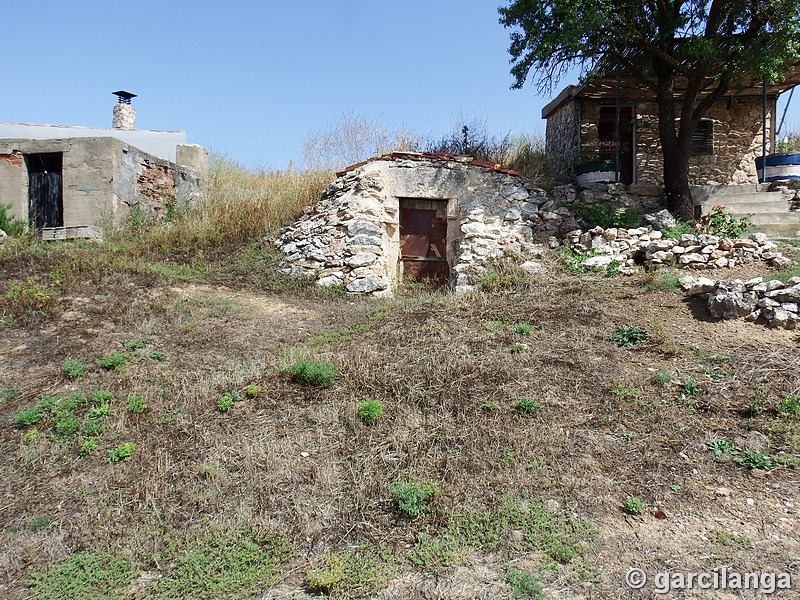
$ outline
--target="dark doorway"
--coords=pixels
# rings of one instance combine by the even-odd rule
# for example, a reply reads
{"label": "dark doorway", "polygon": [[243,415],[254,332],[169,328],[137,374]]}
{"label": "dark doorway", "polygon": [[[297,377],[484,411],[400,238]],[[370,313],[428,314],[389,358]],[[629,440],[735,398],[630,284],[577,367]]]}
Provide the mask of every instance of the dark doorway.
{"label": "dark doorway", "polygon": [[38,230],[50,227],[63,227],[63,196],[62,175],[63,157],[62,153],[25,154],[25,160],[28,173],[29,193],[29,218],[30,226]]}
{"label": "dark doorway", "polygon": [[[634,182],[634,133],[632,107],[624,106],[619,108],[619,124],[620,164],[619,181],[627,185]],[[600,108],[599,136],[600,144],[600,159],[613,161],[616,157],[616,148],[617,108],[613,106],[605,106]]]}
{"label": "dark doorway", "polygon": [[449,267],[447,259],[447,200],[400,199],[400,237],[402,273],[404,278],[416,281],[425,281],[439,285],[445,285],[449,277]]}

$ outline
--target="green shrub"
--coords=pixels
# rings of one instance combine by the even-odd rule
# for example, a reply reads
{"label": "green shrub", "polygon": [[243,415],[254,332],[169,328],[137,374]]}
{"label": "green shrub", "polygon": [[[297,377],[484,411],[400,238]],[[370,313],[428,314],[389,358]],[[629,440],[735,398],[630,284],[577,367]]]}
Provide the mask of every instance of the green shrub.
{"label": "green shrub", "polygon": [[0,230],[2,230],[11,237],[19,237],[24,235],[28,229],[27,225],[24,221],[12,216],[8,215],[8,210],[12,209],[12,205],[0,203]]}
{"label": "green shrub", "polygon": [[57,420],[54,428],[57,435],[64,437],[68,437],[80,428],[80,420],[71,413],[64,414]]}
{"label": "green shrub", "polygon": [[509,567],[506,573],[506,581],[511,587],[515,594],[518,596],[533,598],[535,600],[545,600],[542,583],[541,585],[541,575],[534,573],[526,573],[519,570],[514,567]]}
{"label": "green shrub", "polygon": [[540,407],[540,403],[532,397],[528,396],[523,396],[517,400],[516,405],[516,409],[521,412],[528,414],[532,414],[534,412]]}
{"label": "green shrub", "polygon": [[101,435],[103,430],[103,423],[101,418],[88,418],[84,423],[82,430],[83,435],[89,437],[97,437]]}
{"label": "green shrub", "polygon": [[301,360],[285,368],[284,371],[290,373],[294,381],[319,387],[327,387],[333,382],[338,373],[335,367],[323,362],[307,360]]}
{"label": "green shrub", "polygon": [[637,325],[633,325],[626,327],[618,327],[611,332],[610,338],[618,347],[630,347],[642,344],[650,338],[649,334],[641,327]]}
{"label": "green shrub", "polygon": [[62,371],[68,378],[75,378],[79,377],[87,372],[88,366],[79,360],[69,359],[65,359],[62,363]]}
{"label": "green shrub", "polygon": [[754,224],[750,221],[749,217],[738,217],[726,211],[724,206],[718,205],[713,208],[711,212],[701,218],[700,222],[704,231],[708,233],[722,237],[733,238],[738,238],[750,231],[754,228]]}
{"label": "green shrub", "polygon": [[38,405],[24,409],[15,415],[14,419],[17,427],[28,427],[37,423],[42,417],[44,413]]}
{"label": "green shrub", "polygon": [[84,551],[72,555],[66,560],[59,563],[45,571],[35,573],[28,583],[34,588],[37,598],[44,600],[74,600],[78,599],[105,600],[112,600],[119,597],[122,592],[137,575],[138,571],[131,560],[124,558],[119,558],[104,552],[94,551]]}
{"label": "green shrub", "polygon": [[80,447],[79,452],[80,456],[85,456],[93,452],[99,448],[99,442],[95,439],[90,439],[83,441]]}
{"label": "green shrub", "polygon": [[109,462],[121,462],[130,460],[136,448],[136,444],[129,442],[121,444],[115,448],[108,450],[107,454]]}
{"label": "green shrub", "polygon": [[359,417],[367,424],[373,424],[384,415],[383,408],[381,401],[370,399],[366,399],[360,403],[358,410]]}
{"label": "green shrub", "polygon": [[434,499],[438,493],[438,488],[433,482],[416,478],[399,478],[389,485],[389,490],[393,497],[397,508],[408,516],[417,517],[421,515],[427,507],[428,503]]}

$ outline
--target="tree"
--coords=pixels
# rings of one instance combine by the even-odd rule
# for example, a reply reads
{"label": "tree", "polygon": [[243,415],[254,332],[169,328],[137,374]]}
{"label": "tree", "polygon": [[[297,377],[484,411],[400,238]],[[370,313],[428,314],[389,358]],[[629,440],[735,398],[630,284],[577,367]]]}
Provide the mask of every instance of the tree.
{"label": "tree", "polygon": [[715,102],[749,80],[779,81],[786,68],[800,61],[800,3],[793,0],[514,0],[506,7],[499,7],[500,23],[512,29],[510,51],[515,88],[521,88],[530,77],[542,91],[550,91],[568,70],[577,66],[587,78],[620,69],[654,94],[659,113],[659,136],[662,148],[665,195],[669,209],[680,218],[693,221],[694,214],[689,183],[689,162],[692,137],[701,119]]}

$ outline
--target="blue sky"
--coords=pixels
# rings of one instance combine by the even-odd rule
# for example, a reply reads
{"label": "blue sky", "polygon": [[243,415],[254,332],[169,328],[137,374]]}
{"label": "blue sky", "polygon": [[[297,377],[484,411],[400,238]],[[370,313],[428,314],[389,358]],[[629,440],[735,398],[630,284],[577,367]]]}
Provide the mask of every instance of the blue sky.
{"label": "blue sky", "polygon": [[[41,0],[3,4],[1,10],[4,50],[0,121],[110,127],[114,90],[123,89],[136,93],[137,128],[187,130],[189,139],[251,167],[284,168],[290,161],[301,167],[303,141],[309,132],[321,131],[335,124],[344,112],[357,114],[390,128],[402,126],[434,138],[452,130],[460,115],[485,120],[490,130],[499,134],[544,132],[541,109],[551,98],[538,95],[533,86],[511,91],[507,31],[498,23],[497,0],[462,0],[455,2],[408,0],[401,2],[357,0],[231,0],[227,3],[199,0],[69,1]],[[790,113],[800,112],[798,96]]]}

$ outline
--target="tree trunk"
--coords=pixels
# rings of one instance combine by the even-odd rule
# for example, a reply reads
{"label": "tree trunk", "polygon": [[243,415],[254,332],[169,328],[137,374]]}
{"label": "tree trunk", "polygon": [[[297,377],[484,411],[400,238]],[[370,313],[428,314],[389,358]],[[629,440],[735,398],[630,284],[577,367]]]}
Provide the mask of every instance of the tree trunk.
{"label": "tree trunk", "polygon": [[687,222],[695,222],[695,212],[689,182],[689,163],[690,153],[689,149],[678,149],[677,145],[672,151],[663,150],[664,167],[663,172],[665,197],[669,211],[678,219]]}

